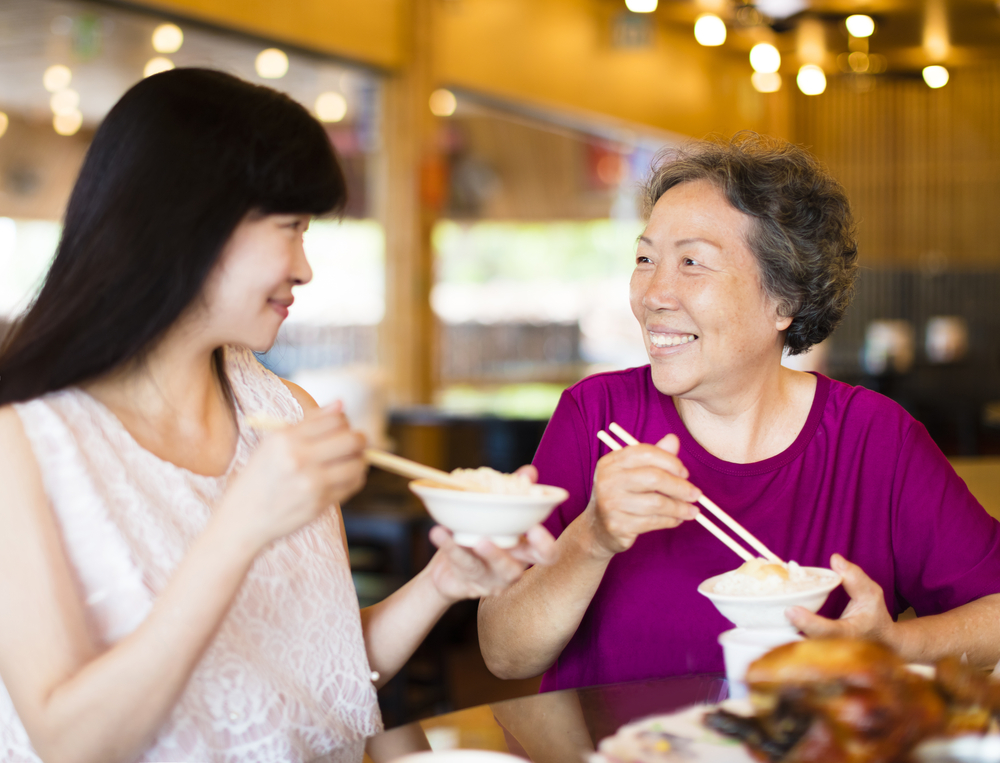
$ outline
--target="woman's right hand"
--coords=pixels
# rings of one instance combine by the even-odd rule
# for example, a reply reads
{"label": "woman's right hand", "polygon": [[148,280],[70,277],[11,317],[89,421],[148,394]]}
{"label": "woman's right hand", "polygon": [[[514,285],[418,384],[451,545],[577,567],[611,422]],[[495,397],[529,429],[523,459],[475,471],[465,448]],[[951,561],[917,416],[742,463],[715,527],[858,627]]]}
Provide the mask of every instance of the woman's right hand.
{"label": "woman's right hand", "polygon": [[339,402],[323,408],[306,410],[302,422],[266,434],[243,470],[227,491],[217,513],[236,525],[249,541],[258,549],[276,539],[289,534],[312,521],[329,508],[358,492],[364,484],[368,466],[362,455],[366,442],[363,433],[352,430]]}
{"label": "woman's right hand", "polygon": [[693,505],[701,496],[701,491],[686,480],[690,474],[678,457],[679,441],[675,434],[669,434],[654,445],[643,444],[630,446],[608,453],[598,461],[591,500],[585,513],[589,515],[596,553],[610,556],[630,548],[640,534],[660,529],[677,527],[681,522],[696,518],[699,509]]}

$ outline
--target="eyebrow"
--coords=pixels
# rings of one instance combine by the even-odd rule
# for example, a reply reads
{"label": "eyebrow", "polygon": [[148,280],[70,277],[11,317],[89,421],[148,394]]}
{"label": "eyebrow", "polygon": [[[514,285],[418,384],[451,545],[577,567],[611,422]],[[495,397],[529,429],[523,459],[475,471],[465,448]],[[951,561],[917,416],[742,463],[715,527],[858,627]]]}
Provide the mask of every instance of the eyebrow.
{"label": "eyebrow", "polygon": [[[719,245],[715,242],[701,237],[693,237],[675,241],[674,246],[682,246],[695,243],[705,243],[714,248],[719,249]],[[640,235],[637,239],[637,243],[643,243],[652,246],[653,242],[649,238],[644,235]]]}

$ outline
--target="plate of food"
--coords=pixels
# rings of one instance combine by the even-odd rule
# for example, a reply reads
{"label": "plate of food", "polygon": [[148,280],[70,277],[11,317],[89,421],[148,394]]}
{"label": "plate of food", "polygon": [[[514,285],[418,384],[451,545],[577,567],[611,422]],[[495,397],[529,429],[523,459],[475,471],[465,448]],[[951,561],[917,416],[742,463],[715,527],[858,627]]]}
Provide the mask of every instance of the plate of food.
{"label": "plate of food", "polygon": [[[592,763],[658,763],[711,761],[715,763],[892,763],[896,761],[984,761],[1000,759],[980,756],[1000,748],[995,737],[1000,716],[1000,683],[953,657],[937,663],[932,677],[913,671],[888,648],[871,642],[845,639],[809,639],[780,646],[751,664],[746,676],[750,700],[689,708],[671,715],[648,718],[622,727],[615,735],[601,741]],[[969,750],[981,757],[959,757]]]}

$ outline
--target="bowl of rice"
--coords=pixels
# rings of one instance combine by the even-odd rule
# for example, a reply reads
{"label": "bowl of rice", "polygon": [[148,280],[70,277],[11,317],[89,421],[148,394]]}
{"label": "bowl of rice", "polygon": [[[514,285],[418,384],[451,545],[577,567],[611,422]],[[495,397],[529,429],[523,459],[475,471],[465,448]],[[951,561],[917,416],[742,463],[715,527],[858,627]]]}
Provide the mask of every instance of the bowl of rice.
{"label": "bowl of rice", "polygon": [[763,559],[753,559],[735,570],[709,578],[700,584],[697,590],[714,604],[721,614],[738,627],[760,629],[794,628],[783,614],[788,607],[801,606],[814,613],[818,611],[829,595],[842,581],[841,576],[827,568],[801,566],[792,561],[786,565],[773,563]]}
{"label": "bowl of rice", "polygon": [[450,473],[471,487],[465,491],[441,486],[430,480],[422,479],[411,482],[408,488],[421,499],[434,520],[451,531],[457,544],[472,547],[483,537],[488,537],[497,547],[506,548],[516,546],[522,534],[546,518],[554,508],[568,498],[568,492],[559,487],[533,484],[524,474],[505,474],[486,467],[478,469],[456,469]]}

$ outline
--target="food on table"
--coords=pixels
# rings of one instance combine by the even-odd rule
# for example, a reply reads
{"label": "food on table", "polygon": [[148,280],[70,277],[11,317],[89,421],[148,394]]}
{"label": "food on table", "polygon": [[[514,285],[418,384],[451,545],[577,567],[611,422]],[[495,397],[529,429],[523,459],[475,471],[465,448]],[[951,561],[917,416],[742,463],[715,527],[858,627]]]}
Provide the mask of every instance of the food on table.
{"label": "food on table", "polygon": [[461,468],[452,470],[451,475],[474,487],[485,492],[508,495],[540,495],[545,492],[543,487],[535,484],[524,474],[509,474],[500,472],[488,467],[482,467],[475,469],[465,469]]}
{"label": "food on table", "polygon": [[829,581],[829,577],[800,566],[792,560],[787,565],[771,562],[762,558],[753,558],[736,569],[718,577],[712,590],[715,594],[753,597],[806,591],[820,587]]}
{"label": "food on table", "polygon": [[809,639],[778,647],[750,665],[746,677],[754,715],[743,716],[720,709],[705,715],[705,724],[716,732],[742,740],[755,758],[772,763],[888,763],[907,760],[910,752],[921,740],[937,735],[987,731],[1000,713],[1000,685],[954,658],[938,664],[934,680],[914,674],[890,649],[872,642],[844,639]]}

